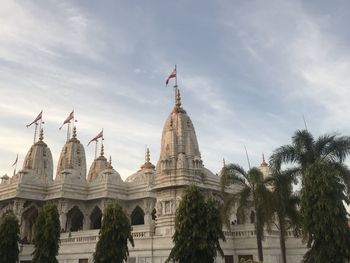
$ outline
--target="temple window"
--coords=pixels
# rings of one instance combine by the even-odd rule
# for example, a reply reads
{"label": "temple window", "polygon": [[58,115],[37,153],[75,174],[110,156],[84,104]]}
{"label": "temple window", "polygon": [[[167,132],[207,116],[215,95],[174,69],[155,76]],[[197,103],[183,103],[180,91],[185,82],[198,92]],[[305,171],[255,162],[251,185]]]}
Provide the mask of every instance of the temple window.
{"label": "temple window", "polygon": [[144,223],[144,216],[145,214],[143,210],[138,206],[136,206],[136,207],[133,211],[131,215],[131,224],[134,225],[143,225]]}

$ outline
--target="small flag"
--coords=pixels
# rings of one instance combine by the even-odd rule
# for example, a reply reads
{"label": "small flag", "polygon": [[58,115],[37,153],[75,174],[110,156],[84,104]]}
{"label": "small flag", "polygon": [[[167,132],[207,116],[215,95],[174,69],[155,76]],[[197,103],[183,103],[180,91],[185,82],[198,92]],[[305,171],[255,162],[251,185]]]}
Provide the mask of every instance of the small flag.
{"label": "small flag", "polygon": [[91,140],[89,141],[88,146],[91,142],[96,141],[100,138],[102,137],[103,139],[103,129],[100,133]]}
{"label": "small flag", "polygon": [[16,165],[18,161],[18,153],[15,161],[12,166],[12,167]]}
{"label": "small flag", "polygon": [[61,130],[63,126],[71,121],[74,117],[74,109],[65,120],[59,129],[60,130]]}
{"label": "small flag", "polygon": [[172,78],[176,78],[176,73],[177,75],[176,71],[176,67],[168,77],[166,80],[166,87],[168,84],[170,79]]}
{"label": "small flag", "polygon": [[38,116],[37,116],[33,122],[25,126],[27,127],[27,128],[31,126],[32,124],[37,123],[37,121],[41,120],[42,119],[42,115],[43,111],[41,111]]}

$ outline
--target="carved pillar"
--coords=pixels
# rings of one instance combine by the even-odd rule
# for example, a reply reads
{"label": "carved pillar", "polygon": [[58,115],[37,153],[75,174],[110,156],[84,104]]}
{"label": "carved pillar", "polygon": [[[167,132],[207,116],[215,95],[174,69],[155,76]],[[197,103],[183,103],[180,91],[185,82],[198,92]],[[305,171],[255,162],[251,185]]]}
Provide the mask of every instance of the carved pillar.
{"label": "carved pillar", "polygon": [[91,223],[90,214],[86,212],[87,213],[84,213],[83,228],[83,230],[89,230],[90,228]]}
{"label": "carved pillar", "polygon": [[61,232],[65,232],[66,230],[67,219],[68,207],[68,202],[64,200],[60,200],[58,204],[59,220],[60,220]]}

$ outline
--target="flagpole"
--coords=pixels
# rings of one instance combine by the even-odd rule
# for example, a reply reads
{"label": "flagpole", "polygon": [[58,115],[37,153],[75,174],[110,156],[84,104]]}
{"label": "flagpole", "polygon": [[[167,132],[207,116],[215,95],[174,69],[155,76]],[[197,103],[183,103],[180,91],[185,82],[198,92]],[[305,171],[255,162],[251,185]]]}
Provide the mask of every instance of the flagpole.
{"label": "flagpole", "polygon": [[17,163],[16,161],[14,172],[13,175],[17,174],[16,173],[17,164],[18,160],[17,159]]}
{"label": "flagpole", "polygon": [[175,106],[176,104],[176,99],[178,86],[177,83],[177,66],[175,63],[175,83],[174,87],[175,95]]}
{"label": "flagpole", "polygon": [[67,133],[67,141],[69,141],[70,133],[70,121],[68,122]]}
{"label": "flagpole", "polygon": [[36,140],[37,133],[38,123],[35,123],[35,128],[34,137],[33,144],[35,144]]}
{"label": "flagpole", "polygon": [[95,160],[97,157],[97,152],[98,144],[98,140],[96,140],[95,149]]}

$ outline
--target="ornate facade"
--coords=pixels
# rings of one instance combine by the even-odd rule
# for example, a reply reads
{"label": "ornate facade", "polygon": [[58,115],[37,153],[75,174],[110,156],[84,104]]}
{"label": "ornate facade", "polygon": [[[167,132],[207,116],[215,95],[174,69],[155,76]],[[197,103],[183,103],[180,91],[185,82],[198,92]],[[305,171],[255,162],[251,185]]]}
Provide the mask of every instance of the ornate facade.
{"label": "ornate facade", "polygon": [[[75,126],[71,137],[63,146],[57,166],[55,179],[53,175],[53,161],[50,149],[44,141],[43,130],[40,131],[39,140],[32,145],[25,158],[22,169],[11,178],[3,175],[0,187],[0,216],[11,210],[15,213],[20,223],[21,235],[20,262],[30,262],[33,249],[32,240],[35,221],[41,206],[48,201],[54,201],[58,206],[62,231],[59,258],[59,263],[84,263],[91,262],[96,243],[105,205],[111,199],[118,199],[130,217],[133,227],[133,236],[135,240],[135,247],[130,249],[129,263],[161,263],[165,261],[172,247],[172,236],[174,232],[175,214],[185,188],[190,184],[197,184],[206,196],[212,196],[221,203],[220,178],[204,167],[193,123],[182,106],[179,89],[177,91],[175,105],[164,126],[161,141],[161,152],[156,167],[151,163],[149,151],[147,151],[145,162],[138,171],[123,181],[119,173],[113,168],[111,160],[107,160],[102,145],[100,154],[87,169],[84,147],[79,141]],[[254,211],[248,211],[252,221],[241,225],[233,213],[231,221],[232,229],[225,229],[226,241],[221,244],[225,254],[225,258],[217,257],[216,262],[238,262],[240,258],[257,257],[257,253],[254,226]],[[278,230],[267,233],[264,243],[264,255],[266,262],[276,263],[280,262],[280,254]],[[290,262],[299,262],[306,249],[299,239],[294,238],[290,232],[287,238],[287,255]],[[263,162],[261,168],[264,173],[268,173],[267,163]],[[229,191],[235,191],[234,187]]]}

